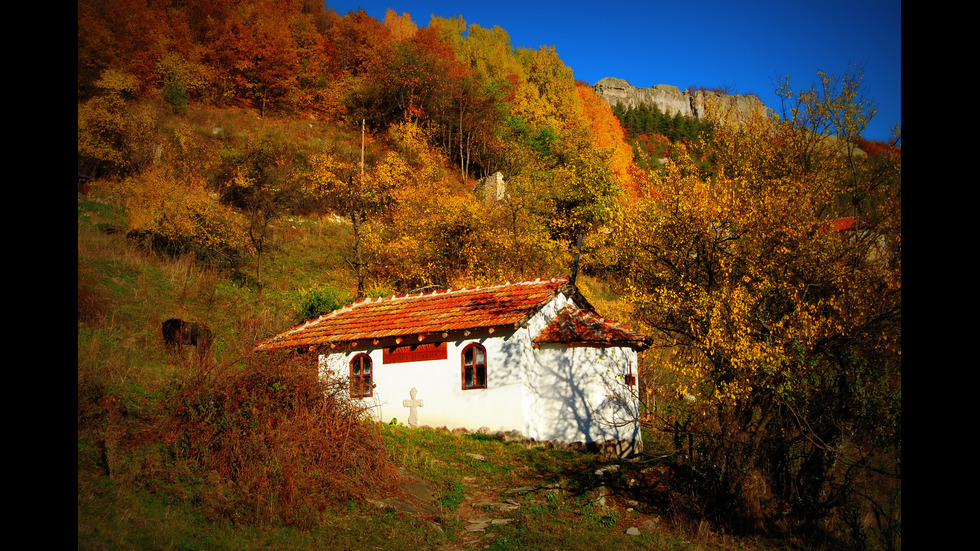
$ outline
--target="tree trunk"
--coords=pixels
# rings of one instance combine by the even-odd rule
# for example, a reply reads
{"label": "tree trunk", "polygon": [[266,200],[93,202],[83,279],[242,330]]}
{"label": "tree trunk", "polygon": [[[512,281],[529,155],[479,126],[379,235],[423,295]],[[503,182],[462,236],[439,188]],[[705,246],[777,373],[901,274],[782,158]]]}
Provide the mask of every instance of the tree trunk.
{"label": "tree trunk", "polygon": [[361,299],[365,297],[364,286],[364,263],[362,254],[361,239],[361,225],[362,221],[359,213],[353,211],[349,214],[352,222],[352,229],[354,241],[354,265],[357,281],[357,300]]}

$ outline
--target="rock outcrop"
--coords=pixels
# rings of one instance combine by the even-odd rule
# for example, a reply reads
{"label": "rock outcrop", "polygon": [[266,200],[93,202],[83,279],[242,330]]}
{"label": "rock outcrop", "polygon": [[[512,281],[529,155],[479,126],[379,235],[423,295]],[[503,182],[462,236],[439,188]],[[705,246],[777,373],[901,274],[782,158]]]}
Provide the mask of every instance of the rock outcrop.
{"label": "rock outcrop", "polygon": [[597,95],[613,106],[620,102],[625,108],[636,107],[643,103],[656,106],[665,113],[672,115],[679,113],[684,116],[700,119],[705,118],[705,106],[711,101],[726,102],[734,106],[739,113],[748,113],[756,109],[765,107],[762,101],[755,95],[729,95],[713,91],[699,90],[692,93],[683,92],[675,86],[660,84],[647,88],[633,87],[627,80],[611,77],[606,77],[596,83],[593,88]]}

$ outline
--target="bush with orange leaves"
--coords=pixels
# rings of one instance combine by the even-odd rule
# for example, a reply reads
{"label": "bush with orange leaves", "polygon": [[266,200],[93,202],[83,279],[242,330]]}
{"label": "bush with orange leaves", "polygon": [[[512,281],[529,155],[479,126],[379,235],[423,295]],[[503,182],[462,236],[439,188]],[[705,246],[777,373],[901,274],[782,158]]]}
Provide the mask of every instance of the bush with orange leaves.
{"label": "bush with orange leaves", "polygon": [[[379,431],[367,420],[365,408],[345,397],[342,385],[322,379],[308,356],[280,357],[257,355],[244,370],[221,369],[201,370],[174,387],[167,398],[158,437],[170,451],[170,456],[176,464],[167,480],[156,480],[160,488],[199,503],[206,517],[250,524],[270,523],[308,528],[318,524],[327,505],[342,503],[391,488],[397,476],[387,460]],[[180,485],[172,473],[198,473],[186,478],[197,481],[196,490]]]}

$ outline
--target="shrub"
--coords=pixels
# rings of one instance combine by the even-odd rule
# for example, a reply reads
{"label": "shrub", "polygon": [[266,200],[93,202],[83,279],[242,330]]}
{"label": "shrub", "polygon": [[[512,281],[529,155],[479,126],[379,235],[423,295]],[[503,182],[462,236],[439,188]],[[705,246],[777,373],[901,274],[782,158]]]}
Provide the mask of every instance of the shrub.
{"label": "shrub", "polygon": [[313,319],[337,309],[349,302],[350,298],[348,294],[332,286],[327,285],[316,287],[303,291],[300,305],[297,317],[297,323],[301,323],[305,321]]}
{"label": "shrub", "polygon": [[365,409],[345,398],[339,385],[319,378],[314,362],[307,357],[254,356],[250,366],[238,372],[218,369],[196,373],[171,390],[167,399],[161,439],[171,445],[174,459],[192,466],[205,478],[197,497],[207,518],[231,520],[238,523],[271,523],[303,527],[316,525],[326,505],[362,498],[376,490],[389,488],[396,476],[393,468],[387,461],[379,431],[365,417]]}
{"label": "shrub", "polygon": [[251,252],[247,236],[244,218],[229,207],[219,204],[211,197],[206,182],[200,177],[179,177],[166,167],[150,169],[117,182],[107,182],[103,188],[107,198],[126,205],[128,235],[155,251],[172,256],[191,252],[200,260],[213,264],[237,268]]}
{"label": "shrub", "polygon": [[188,90],[181,78],[177,73],[166,76],[163,91],[164,100],[172,107],[174,114],[182,114],[186,112],[189,98]]}
{"label": "shrub", "polygon": [[858,135],[854,140],[855,144],[869,156],[882,155],[901,155],[901,149],[887,142],[868,140]]}
{"label": "shrub", "polygon": [[153,142],[154,116],[152,108],[130,100],[137,94],[138,84],[134,76],[108,69],[97,83],[101,94],[78,105],[77,124],[79,174],[90,178],[111,177],[121,177],[135,173],[148,164],[152,158]]}

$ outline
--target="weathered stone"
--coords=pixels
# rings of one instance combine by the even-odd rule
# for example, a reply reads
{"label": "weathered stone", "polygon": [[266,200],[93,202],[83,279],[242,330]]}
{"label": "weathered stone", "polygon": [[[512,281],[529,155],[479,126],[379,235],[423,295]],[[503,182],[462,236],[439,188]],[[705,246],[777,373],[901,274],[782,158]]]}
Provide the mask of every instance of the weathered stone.
{"label": "weathered stone", "polygon": [[481,180],[477,185],[478,187],[482,185],[485,199],[486,202],[499,201],[505,199],[507,195],[506,183],[501,172],[497,172]]}
{"label": "weathered stone", "polygon": [[641,534],[639,533],[641,533],[639,529],[635,527],[631,527],[626,530],[626,534],[632,536],[636,536]]}
{"label": "weathered stone", "polygon": [[652,519],[647,519],[642,522],[641,525],[644,529],[650,531],[656,531],[659,527],[660,521],[660,517],[656,517]]}
{"label": "weathered stone", "polygon": [[466,530],[470,532],[484,532],[489,523],[477,523],[471,522],[467,525]]}
{"label": "weathered stone", "polygon": [[601,510],[603,510],[610,507],[610,501],[614,494],[614,493],[611,489],[604,485],[601,485],[591,492],[592,498],[592,503]]}
{"label": "weathered stone", "polygon": [[472,504],[474,508],[495,509],[502,511],[513,511],[520,508],[520,504],[513,502],[491,502],[484,501],[480,502],[476,502]]}
{"label": "weathered stone", "polygon": [[408,425],[413,428],[418,426],[418,407],[424,406],[424,401],[420,399],[417,399],[417,390],[414,386],[410,391],[410,395],[411,399],[402,401],[404,406],[410,408],[410,411],[408,419]]}
{"label": "weathered stone", "polygon": [[434,486],[425,480],[402,468],[399,468],[398,473],[402,481],[402,488],[410,495],[420,500],[432,503],[437,499],[438,495]]}
{"label": "weathered stone", "polygon": [[440,511],[433,506],[425,503],[416,503],[391,499],[381,499],[383,500],[368,499],[367,501],[380,509],[390,509],[411,515],[415,515],[440,516]]}
{"label": "weathered stone", "polygon": [[607,479],[612,478],[612,476],[620,470],[620,465],[616,464],[611,464],[602,467],[598,469],[594,472],[595,477],[599,480]]}
{"label": "weathered stone", "polygon": [[683,92],[675,86],[660,84],[647,88],[635,87],[623,79],[608,77],[600,80],[592,87],[597,95],[614,107],[618,102],[625,108],[635,108],[642,104],[655,105],[663,112],[672,116],[678,113],[686,117],[704,119],[706,106],[713,102],[730,105],[739,113],[747,114],[758,108],[765,108],[763,102],[756,96],[751,94],[743,95],[739,94],[731,95],[712,91],[698,90],[691,93]]}

